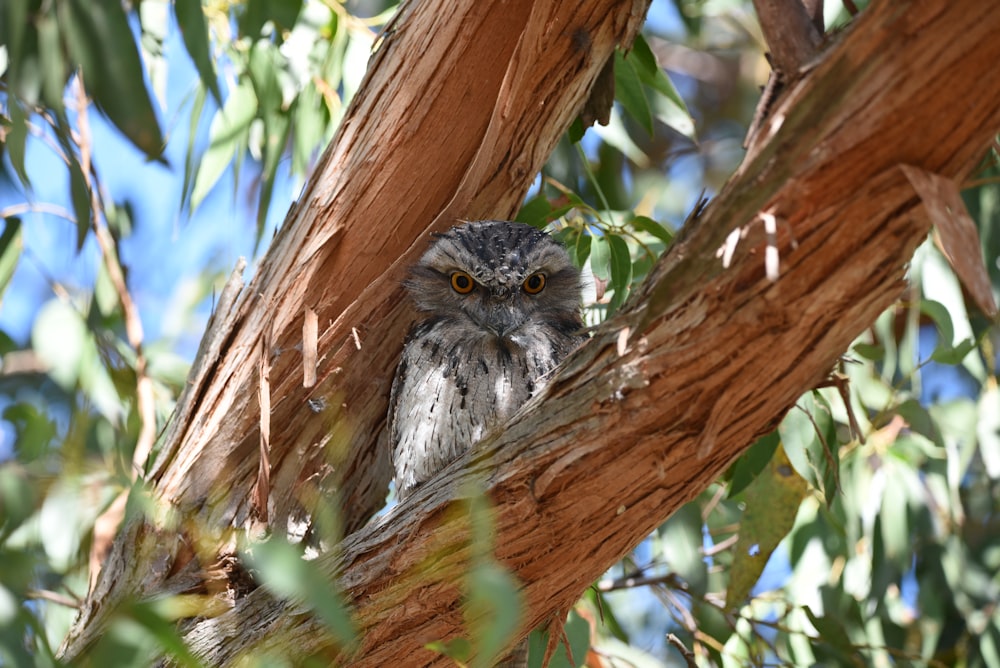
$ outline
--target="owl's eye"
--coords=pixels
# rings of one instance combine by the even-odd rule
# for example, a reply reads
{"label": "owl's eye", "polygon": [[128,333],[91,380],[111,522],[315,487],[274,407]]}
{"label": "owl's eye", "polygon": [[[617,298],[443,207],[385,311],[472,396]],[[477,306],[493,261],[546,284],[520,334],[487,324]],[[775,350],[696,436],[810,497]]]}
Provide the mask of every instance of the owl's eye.
{"label": "owl's eye", "polygon": [[540,293],[545,286],[545,275],[541,273],[536,273],[527,277],[523,283],[523,288],[526,293],[533,295]]}
{"label": "owl's eye", "polygon": [[459,271],[451,273],[451,285],[454,290],[461,294],[468,294],[473,290],[475,283],[471,276],[465,272]]}

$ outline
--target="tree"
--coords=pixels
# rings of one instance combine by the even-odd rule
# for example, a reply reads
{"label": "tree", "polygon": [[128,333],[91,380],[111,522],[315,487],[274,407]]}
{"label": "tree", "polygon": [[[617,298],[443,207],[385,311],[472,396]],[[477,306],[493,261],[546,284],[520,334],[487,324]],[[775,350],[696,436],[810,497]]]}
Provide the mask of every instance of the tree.
{"label": "tree", "polygon": [[[92,648],[113,617],[148,597],[194,591],[206,594],[179,627],[195,655],[210,664],[226,664],[252,649],[375,665],[399,664],[434,639],[450,639],[467,622],[476,628],[475,592],[490,585],[471,576],[463,600],[463,574],[495,573],[476,536],[495,534],[495,558],[523,583],[526,612],[521,631],[560,620],[587,586],[683,503],[701,493],[749,445],[772,429],[800,396],[825,380],[837,356],[898,297],[905,264],[930,227],[926,210],[970,173],[1000,123],[1000,93],[982,82],[998,48],[990,38],[996,18],[974,3],[908,3],[870,8],[799,77],[783,72],[784,91],[766,116],[741,168],[705,212],[693,218],[630,298],[615,229],[603,236],[568,230],[576,248],[589,243],[592,266],[606,260],[620,310],[600,327],[531,407],[386,518],[363,526],[383,502],[388,472],[377,442],[391,376],[409,313],[395,285],[422,247],[414,242],[426,229],[444,229],[456,218],[513,216],[541,164],[580,109],[619,43],[628,49],[646,11],[643,4],[605,2],[586,13],[570,2],[512,2],[410,7],[388,27],[358,96],[250,285],[224,291],[176,411],[144,476],[149,494],[136,487],[132,500],[147,499],[154,511],[128,513],[101,574],[63,648],[69,658]],[[282,531],[322,511],[324,496],[333,497],[343,536],[322,534],[338,545],[315,560],[319,572],[339,584],[358,631],[356,645],[327,599],[293,602],[273,583],[257,589],[246,571],[239,532]],[[822,448],[811,462],[786,425],[781,450],[815,488],[834,501],[837,457],[813,414]],[[810,619],[829,644],[845,652],[827,613]],[[797,476],[778,466],[770,480],[791,479],[794,502],[807,495]],[[477,512],[481,487],[494,507],[484,531]],[[951,100],[975,98],[979,103],[956,117]],[[233,608],[219,611],[226,591]],[[250,621],[261,633],[240,633]]]}

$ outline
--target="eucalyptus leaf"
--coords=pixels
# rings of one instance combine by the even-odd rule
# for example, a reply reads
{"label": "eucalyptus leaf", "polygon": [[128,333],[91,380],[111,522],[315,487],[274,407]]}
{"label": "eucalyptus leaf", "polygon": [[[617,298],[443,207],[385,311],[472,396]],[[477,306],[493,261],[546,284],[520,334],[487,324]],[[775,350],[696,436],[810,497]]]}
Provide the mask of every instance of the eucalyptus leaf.
{"label": "eucalyptus leaf", "polygon": [[[124,135],[150,158],[156,158],[162,153],[164,144],[158,121],[144,81],[143,69],[133,35],[122,3],[117,0],[67,0],[59,5],[61,13],[60,26],[66,30],[66,42],[73,59],[80,64],[85,84],[98,106]],[[121,94],[126,89],[130,94]]]}
{"label": "eucalyptus leaf", "polygon": [[0,236],[0,304],[2,304],[4,294],[18,264],[23,248],[23,242],[20,219],[16,217],[4,218],[4,228]]}
{"label": "eucalyptus leaf", "polygon": [[690,118],[690,114],[685,103],[673,84],[658,63],[654,54],[641,32],[634,41],[630,55],[636,64],[636,71],[643,83],[653,88],[663,96],[679,110]]}
{"label": "eucalyptus leaf", "polygon": [[187,51],[193,62],[203,84],[211,93],[218,104],[222,105],[222,99],[212,61],[207,24],[200,0],[174,0],[174,6],[175,16]]}
{"label": "eucalyptus leaf", "polygon": [[653,118],[649,103],[644,90],[643,85],[632,59],[616,51],[614,72],[615,76],[615,96],[627,113],[649,134],[653,134]]}
{"label": "eucalyptus leaf", "polygon": [[[777,431],[772,431],[759,439],[731,466],[728,472],[729,484],[728,495],[731,499],[742,491],[767,467],[780,443]],[[783,455],[786,459],[788,455]]]}
{"label": "eucalyptus leaf", "polygon": [[995,481],[1000,479],[1000,390],[994,385],[985,389],[979,400],[978,412],[979,416],[976,428],[976,432],[979,443],[979,450],[983,463],[990,478]]}
{"label": "eucalyptus leaf", "polygon": [[74,155],[70,159],[69,168],[71,199],[75,215],[75,220],[77,233],[76,238],[76,245],[77,251],[81,250],[91,227],[91,193],[80,164]]}
{"label": "eucalyptus leaf", "polygon": [[31,182],[25,167],[25,155],[28,132],[28,120],[17,97],[11,94],[7,99],[7,111],[9,115],[9,124],[4,123],[4,129],[6,133],[5,140],[0,146],[0,157],[6,154],[22,185],[30,188]]}
{"label": "eucalyptus leaf", "polygon": [[544,228],[548,223],[548,215],[551,210],[551,206],[547,198],[543,194],[539,194],[526,201],[521,207],[517,214],[515,221],[527,224],[540,229]]}
{"label": "eucalyptus leaf", "polygon": [[673,234],[660,224],[649,217],[640,215],[632,217],[629,222],[635,229],[649,234],[655,237],[668,246],[673,242]]}
{"label": "eucalyptus leaf", "polygon": [[611,277],[611,252],[607,234],[592,236],[590,246],[590,263],[592,272],[595,277],[603,281],[608,281]]}
{"label": "eucalyptus leaf", "polygon": [[494,664],[489,658],[498,656],[502,647],[517,630],[521,613],[521,605],[518,582],[498,564],[488,561],[483,561],[473,566],[468,577],[468,594],[465,605],[465,612],[476,656],[471,665],[486,668]]}
{"label": "eucalyptus leaf", "polygon": [[245,145],[247,133],[257,112],[257,101],[251,82],[244,80],[231,90],[223,107],[215,114],[210,127],[209,147],[203,156],[195,177],[189,207],[193,210],[199,206],[229,166],[241,145]]}
{"label": "eucalyptus leaf", "polygon": [[89,334],[81,317],[74,309],[54,298],[43,305],[36,318],[32,332],[32,346],[39,357],[47,366],[49,375],[65,390],[71,391],[75,388],[79,375],[81,361]]}
{"label": "eucalyptus leaf", "polygon": [[773,552],[792,527],[800,505],[808,490],[807,482],[792,467],[782,447],[775,450],[766,468],[742,492],[747,505],[740,526],[739,535],[735,548],[729,586],[726,593],[726,609],[732,611],[743,605],[764,569]]}
{"label": "eucalyptus leaf", "polygon": [[254,544],[247,554],[249,561],[260,571],[263,585],[279,597],[303,602],[314,611],[337,640],[345,647],[353,646],[357,640],[357,633],[349,609],[333,583],[328,580],[315,562],[305,561],[298,549],[277,536],[272,536],[268,541]]}
{"label": "eucalyptus leaf", "polygon": [[626,241],[620,235],[608,233],[607,237],[610,254],[610,271],[611,283],[614,290],[614,294],[609,309],[612,313],[623,304],[629,293],[632,279],[632,266],[631,255]]}

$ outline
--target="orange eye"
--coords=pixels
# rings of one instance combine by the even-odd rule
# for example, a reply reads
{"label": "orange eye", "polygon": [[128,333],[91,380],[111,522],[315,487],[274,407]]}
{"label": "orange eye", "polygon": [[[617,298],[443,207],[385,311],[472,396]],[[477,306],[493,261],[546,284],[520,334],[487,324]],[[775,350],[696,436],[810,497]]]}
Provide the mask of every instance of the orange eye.
{"label": "orange eye", "polygon": [[536,273],[527,277],[523,283],[523,288],[525,292],[531,295],[535,295],[541,292],[545,286],[545,275],[541,273]]}
{"label": "orange eye", "polygon": [[473,290],[475,283],[470,275],[461,271],[456,271],[451,274],[451,287],[457,292],[461,294],[468,294]]}

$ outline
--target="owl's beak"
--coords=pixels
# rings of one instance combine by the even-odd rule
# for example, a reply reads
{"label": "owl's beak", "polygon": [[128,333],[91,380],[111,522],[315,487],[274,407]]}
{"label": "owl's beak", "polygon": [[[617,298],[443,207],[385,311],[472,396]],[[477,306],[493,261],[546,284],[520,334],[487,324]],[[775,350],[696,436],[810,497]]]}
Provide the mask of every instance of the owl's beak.
{"label": "owl's beak", "polygon": [[487,326],[498,338],[503,339],[523,325],[525,321],[523,314],[519,313],[514,307],[509,304],[495,304],[490,311]]}

